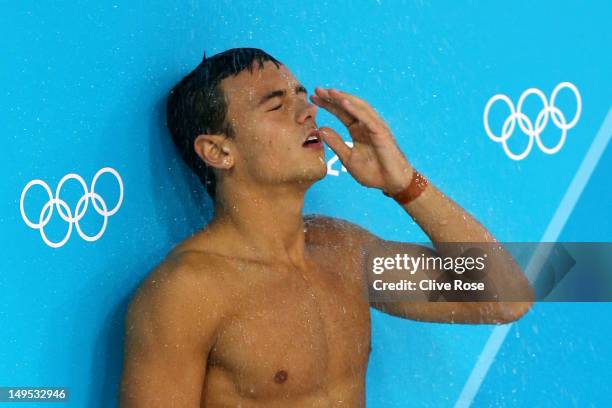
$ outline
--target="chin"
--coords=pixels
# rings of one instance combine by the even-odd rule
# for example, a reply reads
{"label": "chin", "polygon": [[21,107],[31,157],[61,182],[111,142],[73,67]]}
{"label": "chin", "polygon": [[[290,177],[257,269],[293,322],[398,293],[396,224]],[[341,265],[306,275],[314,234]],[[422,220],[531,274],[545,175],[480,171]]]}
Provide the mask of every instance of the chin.
{"label": "chin", "polygon": [[313,166],[309,168],[305,169],[296,177],[300,182],[307,183],[313,183],[324,178],[327,173],[327,168],[325,164],[320,165],[322,166]]}
{"label": "chin", "polygon": [[311,173],[316,180],[319,180],[323,178],[327,175],[327,165],[325,160],[324,157],[321,157],[321,161],[319,162],[317,166],[312,169]]}

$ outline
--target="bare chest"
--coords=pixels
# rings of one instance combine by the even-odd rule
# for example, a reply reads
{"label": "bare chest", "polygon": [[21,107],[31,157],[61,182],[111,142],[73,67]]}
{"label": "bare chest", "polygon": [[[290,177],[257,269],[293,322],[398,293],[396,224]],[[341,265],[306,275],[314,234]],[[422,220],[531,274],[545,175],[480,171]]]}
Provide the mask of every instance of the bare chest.
{"label": "bare chest", "polygon": [[[210,355],[209,362],[226,381],[231,381],[238,393],[246,396],[267,398],[282,395],[297,395],[313,393],[328,388],[337,382],[353,381],[356,385],[363,383],[370,349],[370,323],[369,304],[363,294],[358,276],[360,271],[349,269],[355,266],[336,257],[333,265],[327,264],[322,255],[310,271],[289,271],[285,274],[267,271],[268,279],[256,279],[246,283],[242,288],[241,302],[237,312],[224,326]],[[263,272],[254,270],[254,274]]]}

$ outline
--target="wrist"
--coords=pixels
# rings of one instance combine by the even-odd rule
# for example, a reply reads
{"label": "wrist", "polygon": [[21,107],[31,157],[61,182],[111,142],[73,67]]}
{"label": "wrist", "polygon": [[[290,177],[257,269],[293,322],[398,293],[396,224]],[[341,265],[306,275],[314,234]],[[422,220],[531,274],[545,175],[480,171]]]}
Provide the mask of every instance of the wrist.
{"label": "wrist", "polygon": [[383,194],[392,198],[397,202],[402,205],[404,205],[416,199],[426,188],[428,184],[428,180],[421,174],[417,171],[412,168],[410,179],[404,188],[397,190],[393,190],[387,191],[383,190]]}
{"label": "wrist", "polygon": [[385,187],[385,188],[381,189],[384,194],[388,196],[392,196],[400,193],[410,186],[414,178],[416,172],[412,166],[408,166],[404,171],[401,178],[397,180],[392,184]]}

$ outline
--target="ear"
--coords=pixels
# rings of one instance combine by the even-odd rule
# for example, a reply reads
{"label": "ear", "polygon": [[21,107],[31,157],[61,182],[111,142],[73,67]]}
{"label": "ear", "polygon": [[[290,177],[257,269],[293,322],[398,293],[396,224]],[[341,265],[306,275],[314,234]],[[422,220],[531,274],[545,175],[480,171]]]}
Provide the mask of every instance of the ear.
{"label": "ear", "polygon": [[201,134],[194,140],[194,148],[199,157],[209,166],[221,169],[228,169],[232,167],[234,163],[234,159],[232,155],[232,150],[231,143],[225,135],[221,134]]}

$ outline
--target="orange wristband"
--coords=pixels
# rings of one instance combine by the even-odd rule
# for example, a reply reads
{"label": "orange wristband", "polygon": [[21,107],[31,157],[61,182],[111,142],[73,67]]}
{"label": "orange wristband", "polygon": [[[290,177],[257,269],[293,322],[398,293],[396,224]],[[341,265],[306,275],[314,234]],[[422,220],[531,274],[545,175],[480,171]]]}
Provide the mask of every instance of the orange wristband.
{"label": "orange wristband", "polygon": [[413,176],[409,185],[403,190],[398,193],[392,195],[387,193],[383,191],[384,194],[392,198],[397,202],[402,205],[404,205],[412,201],[418,197],[425,189],[428,184],[428,182],[426,178],[415,170],[413,170]]}

